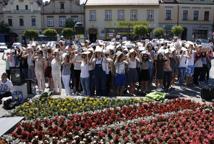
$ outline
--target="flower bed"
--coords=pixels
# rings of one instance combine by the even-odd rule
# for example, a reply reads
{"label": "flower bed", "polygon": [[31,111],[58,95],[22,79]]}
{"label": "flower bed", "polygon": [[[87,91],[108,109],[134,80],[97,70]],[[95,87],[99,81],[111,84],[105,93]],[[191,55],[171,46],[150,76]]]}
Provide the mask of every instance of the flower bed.
{"label": "flower bed", "polygon": [[169,101],[165,103],[156,103],[142,104],[138,104],[127,106],[112,108],[105,109],[101,111],[89,112],[85,112],[81,114],[76,114],[65,116],[55,116],[54,118],[48,119],[49,118],[39,120],[31,121],[24,121],[20,123],[17,127],[11,134],[14,138],[17,138],[23,141],[31,141],[46,140],[49,142],[50,139],[55,138],[56,140],[60,140],[65,138],[70,141],[73,140],[75,136],[84,134],[88,132],[92,129],[106,125],[106,127],[111,124],[114,124],[123,121],[131,120],[145,117],[149,116],[153,116],[156,114],[164,114],[170,112],[176,112],[184,110],[194,110],[202,106],[201,104],[197,103],[187,100],[178,99],[178,100]]}
{"label": "flower bed", "polygon": [[106,128],[102,130],[90,132],[82,136],[77,138],[73,137],[73,140],[77,141],[81,141],[90,142],[95,141],[98,143],[120,143],[118,142],[127,143],[134,143],[138,144],[145,143],[167,143],[172,144],[179,143],[183,144],[187,143],[196,144],[204,143],[205,144],[214,143],[214,112],[213,110],[205,110],[199,109],[195,111],[187,111],[168,116],[160,116],[156,117],[151,120],[147,121],[143,120],[137,123],[127,123],[119,127],[115,126],[116,127]]}
{"label": "flower bed", "polygon": [[142,99],[119,99],[99,98],[90,98],[76,99],[70,98],[62,99],[58,98],[58,99],[49,98],[47,99],[37,99],[31,102],[27,102],[20,106],[16,109],[13,115],[22,116],[23,116],[28,119],[34,119],[39,118],[50,117],[58,115],[64,115],[82,112],[91,111],[107,108],[112,107],[120,107],[125,105],[129,105],[138,103],[142,103],[145,101]]}

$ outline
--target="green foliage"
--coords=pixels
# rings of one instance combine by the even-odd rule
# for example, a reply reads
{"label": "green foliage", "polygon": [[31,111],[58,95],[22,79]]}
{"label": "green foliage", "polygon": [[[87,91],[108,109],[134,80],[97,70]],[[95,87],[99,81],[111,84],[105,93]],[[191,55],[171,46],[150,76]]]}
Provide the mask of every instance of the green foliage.
{"label": "green foliage", "polygon": [[0,33],[9,33],[10,32],[10,28],[8,24],[7,24],[2,21],[1,23],[0,21]]}
{"label": "green foliage", "polygon": [[63,38],[70,39],[72,38],[72,35],[74,35],[74,32],[72,28],[64,28],[62,31],[62,35],[65,37]]}
{"label": "green foliage", "polygon": [[157,38],[162,38],[164,35],[164,29],[160,27],[159,28],[155,28],[153,31],[153,35]]}
{"label": "green foliage", "polygon": [[29,29],[24,32],[24,36],[29,39],[32,40],[38,37],[38,32],[36,30],[32,29]]}
{"label": "green foliage", "polygon": [[135,26],[134,26],[133,30],[135,35],[140,36],[145,36],[148,32],[148,27],[144,25],[137,25]]}
{"label": "green foliage", "polygon": [[171,31],[174,35],[175,36],[180,36],[184,30],[184,28],[180,25],[176,25],[172,27]]}
{"label": "green foliage", "polygon": [[70,19],[66,19],[65,26],[67,28],[74,28],[75,24],[75,20],[74,22],[73,19],[69,18]]}
{"label": "green foliage", "polygon": [[55,29],[47,28],[49,29],[45,29],[43,32],[44,35],[48,37],[56,37],[57,35],[57,31]]}

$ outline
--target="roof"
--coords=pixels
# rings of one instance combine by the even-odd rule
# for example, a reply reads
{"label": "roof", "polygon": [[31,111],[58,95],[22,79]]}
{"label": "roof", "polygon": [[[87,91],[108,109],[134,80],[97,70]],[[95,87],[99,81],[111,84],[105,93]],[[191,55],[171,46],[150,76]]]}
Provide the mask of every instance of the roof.
{"label": "roof", "polygon": [[88,6],[107,6],[114,5],[112,6],[117,5],[159,5],[159,0],[88,0],[86,4]]}

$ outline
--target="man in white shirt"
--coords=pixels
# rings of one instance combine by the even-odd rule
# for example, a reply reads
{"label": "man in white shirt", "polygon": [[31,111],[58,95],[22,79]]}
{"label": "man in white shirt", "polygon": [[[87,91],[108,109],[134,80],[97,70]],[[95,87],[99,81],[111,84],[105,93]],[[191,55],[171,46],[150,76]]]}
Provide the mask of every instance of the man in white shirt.
{"label": "man in white shirt", "polygon": [[1,77],[0,86],[0,105],[2,102],[2,98],[12,96],[13,86],[12,82],[9,80],[6,73],[3,73]]}

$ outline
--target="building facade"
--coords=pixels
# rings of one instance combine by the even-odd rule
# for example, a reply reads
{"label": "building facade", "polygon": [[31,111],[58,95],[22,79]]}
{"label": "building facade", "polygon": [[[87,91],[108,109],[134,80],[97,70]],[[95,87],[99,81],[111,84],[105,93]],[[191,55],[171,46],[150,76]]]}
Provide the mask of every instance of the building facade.
{"label": "building facade", "polygon": [[6,4],[7,6],[8,0],[0,0],[0,22],[4,21],[3,14],[3,9],[5,6]]}
{"label": "building facade", "polygon": [[44,5],[42,9],[42,27],[45,28],[49,28],[54,27],[52,28],[60,29],[64,27],[65,25],[66,20],[70,18],[74,20],[73,21],[82,23],[83,25],[84,17],[84,12],[83,7],[84,6],[80,5],[80,0],[51,0],[48,4]]}
{"label": "building facade", "polygon": [[214,1],[212,0],[165,0],[160,3],[160,17],[159,22],[160,20],[160,26],[161,26],[167,30],[171,29],[172,26],[178,24],[183,26],[184,27],[184,31],[182,35],[182,39],[193,40],[200,38],[205,39],[212,37],[214,18]]}
{"label": "building facade", "polygon": [[23,33],[26,29],[30,29],[31,28],[40,31],[42,26],[41,19],[42,21],[41,15],[41,11],[42,1],[38,0],[9,0],[7,4],[3,9],[3,14],[4,22],[8,24],[10,26],[11,30],[12,31],[18,35],[19,40],[22,40]]}
{"label": "building facade", "polygon": [[112,0],[88,0],[86,4],[85,11],[86,18],[85,16],[86,25],[85,29],[87,34],[92,41],[97,38],[106,39],[107,37],[111,37],[117,35],[115,34],[120,34],[120,35],[124,34],[131,33],[131,26],[135,23],[143,23],[148,20],[149,26],[150,28],[154,28],[158,26],[159,12],[159,1],[157,0],[149,0],[151,1],[144,0],[138,1],[140,0],[116,0],[118,1]]}

